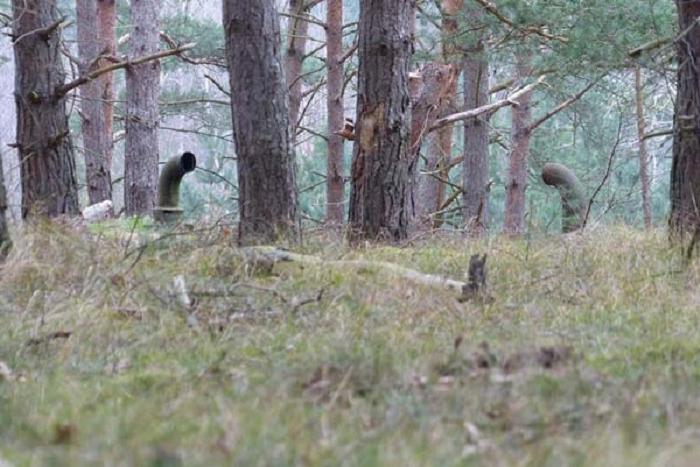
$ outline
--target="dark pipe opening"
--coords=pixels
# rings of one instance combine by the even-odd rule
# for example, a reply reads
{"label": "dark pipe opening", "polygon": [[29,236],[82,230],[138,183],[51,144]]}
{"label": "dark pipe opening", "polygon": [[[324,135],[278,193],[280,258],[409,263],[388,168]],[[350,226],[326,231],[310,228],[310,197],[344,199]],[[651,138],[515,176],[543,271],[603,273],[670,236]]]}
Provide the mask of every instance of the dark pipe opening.
{"label": "dark pipe opening", "polygon": [[194,154],[190,152],[186,152],[182,154],[180,161],[183,172],[187,173],[196,170],[196,158]]}

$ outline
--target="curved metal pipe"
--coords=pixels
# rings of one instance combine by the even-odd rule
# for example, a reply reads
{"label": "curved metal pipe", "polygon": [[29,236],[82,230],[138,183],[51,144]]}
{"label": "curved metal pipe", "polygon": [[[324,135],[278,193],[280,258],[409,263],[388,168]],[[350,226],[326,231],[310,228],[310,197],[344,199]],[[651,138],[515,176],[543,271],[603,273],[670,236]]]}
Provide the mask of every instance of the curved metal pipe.
{"label": "curved metal pipe", "polygon": [[562,231],[566,233],[575,231],[582,228],[585,214],[585,190],[575,173],[563,164],[555,163],[546,163],[542,170],[542,178],[545,184],[556,187],[559,191],[561,199],[562,209]]}
{"label": "curved metal pipe", "polygon": [[184,175],[196,169],[196,156],[190,152],[186,152],[179,156],[173,157],[166,163],[162,170],[159,178],[157,204],[154,210],[154,219],[160,222],[170,222],[178,219],[182,213],[182,209],[179,206],[180,183]]}

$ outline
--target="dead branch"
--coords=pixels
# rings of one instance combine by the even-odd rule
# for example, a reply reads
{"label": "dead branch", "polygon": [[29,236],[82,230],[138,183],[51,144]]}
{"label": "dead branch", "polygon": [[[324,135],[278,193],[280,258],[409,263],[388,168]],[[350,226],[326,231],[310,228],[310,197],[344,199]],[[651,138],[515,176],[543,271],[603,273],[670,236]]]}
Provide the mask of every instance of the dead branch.
{"label": "dead branch", "polygon": [[65,95],[72,90],[100,76],[113,71],[131,66],[142,64],[150,61],[157,60],[170,56],[178,54],[191,49],[196,45],[193,42],[176,48],[141,57],[133,60],[127,60],[105,66],[90,72],[84,75],[79,77],[74,80],[59,87],[55,92],[55,97],[59,98]]}
{"label": "dead branch", "polygon": [[479,116],[486,113],[491,113],[503,107],[517,105],[517,99],[533,90],[545,81],[542,75],[537,81],[521,88],[504,99],[470,110],[449,115],[445,117],[438,119],[428,131],[431,132],[439,129],[455,122],[465,120]]}
{"label": "dead branch", "polygon": [[491,2],[487,0],[474,0],[485,10],[501,22],[505,24],[510,28],[520,31],[526,34],[533,34],[541,36],[543,38],[550,40],[556,40],[560,42],[567,43],[569,38],[553,35],[549,33],[542,27],[531,26],[519,27],[511,20],[498,10],[498,8]]}
{"label": "dead branch", "polygon": [[532,132],[548,120],[554,116],[579,100],[602,79],[608,74],[604,73],[597,78],[593,80],[575,95],[559,104],[540,118],[528,126],[528,131]]}
{"label": "dead branch", "polygon": [[249,247],[243,249],[244,254],[252,261],[260,261],[261,257],[265,261],[274,263],[287,262],[295,262],[305,264],[313,264],[330,268],[337,268],[345,270],[349,268],[356,269],[377,269],[402,278],[406,280],[417,284],[453,290],[461,294],[467,285],[467,283],[440,276],[424,273],[388,262],[361,260],[326,260],[315,256],[299,254],[267,246]]}
{"label": "dead branch", "polygon": [[582,224],[582,229],[586,227],[594,201],[596,197],[606,183],[611,173],[613,163],[617,149],[621,140],[623,121],[621,116],[619,121],[616,140],[611,150],[609,157],[605,175],[589,200],[585,215]]}

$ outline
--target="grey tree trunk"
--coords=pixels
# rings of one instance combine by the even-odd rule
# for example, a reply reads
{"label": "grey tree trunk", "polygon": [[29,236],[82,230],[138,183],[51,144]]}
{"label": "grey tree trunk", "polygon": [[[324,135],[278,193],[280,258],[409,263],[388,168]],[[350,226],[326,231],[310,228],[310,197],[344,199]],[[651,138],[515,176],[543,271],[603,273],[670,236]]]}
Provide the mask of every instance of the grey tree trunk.
{"label": "grey tree trunk", "polygon": [[274,0],[223,0],[223,16],[232,100],[232,116],[238,162],[239,200],[240,219],[239,228],[239,243],[244,244],[267,243],[283,237],[295,236],[296,228],[296,192],[293,148],[291,141],[285,76],[282,62],[279,20]]}
{"label": "grey tree trunk", "polygon": [[11,243],[7,221],[7,217],[6,213],[8,209],[7,202],[6,191],[4,181],[4,176],[2,166],[0,163],[0,260],[2,260],[6,255],[10,247]]}
{"label": "grey tree trunk", "polygon": [[700,115],[700,65],[697,60],[700,55],[700,27],[692,27],[700,17],[700,3],[693,0],[676,0],[679,22],[679,31],[686,32],[677,38],[678,68],[678,81],[674,125],[673,158],[671,176],[671,212],[669,224],[672,235],[681,239],[689,235],[693,235],[700,226],[700,212],[697,207],[700,196]]}
{"label": "grey tree trunk", "polygon": [[[525,224],[525,214],[529,148],[531,133],[531,101],[532,93],[528,92],[517,100],[518,105],[512,107],[511,130],[511,154],[506,189],[506,198],[504,232],[509,235],[519,235],[524,232]],[[530,75],[530,58],[522,55],[518,60],[517,67],[518,79],[524,79]]]}
{"label": "grey tree trunk", "polygon": [[[111,146],[111,141],[105,141],[105,122],[102,99],[102,85],[100,80],[91,80],[80,87],[81,100],[80,104],[81,110],[80,114],[82,127],[83,145],[85,159],[87,188],[89,203],[93,204],[106,200],[111,200],[111,175],[110,170],[111,160],[107,159],[107,146]],[[79,69],[81,74],[86,74],[97,66],[97,58],[101,53],[99,33],[97,3],[92,0],[76,0],[78,47],[80,63]]]}
{"label": "grey tree trunk", "polygon": [[300,18],[309,11],[305,6],[308,2],[305,0],[290,0],[289,10],[291,15],[289,19],[288,38],[285,60],[285,71],[289,95],[289,119],[291,127],[291,132],[292,140],[296,142],[296,137],[297,129],[299,124],[300,112],[302,101],[303,81],[300,77],[302,73],[304,56],[306,51],[306,47],[308,31],[308,22]]}
{"label": "grey tree trunk", "polygon": [[413,49],[412,25],[414,16],[414,2],[410,0],[361,0],[358,39],[358,54],[359,58],[356,130],[352,169],[352,184],[349,209],[350,241],[365,239],[401,240],[407,237],[410,219],[414,213],[411,192],[416,160],[410,156],[409,137],[411,117],[411,104],[409,94],[409,67]]}
{"label": "grey tree trunk", "polygon": [[326,223],[338,225],[343,224],[345,215],[344,202],[344,138],[335,132],[342,130],[344,123],[343,86],[344,77],[342,59],[342,42],[343,4],[342,0],[327,0],[326,41],[327,59],[327,92],[328,136],[327,185]]}
{"label": "grey tree trunk", "polygon": [[[464,126],[463,203],[463,216],[467,234],[471,236],[482,236],[488,227],[489,211],[489,113],[479,117],[465,121]],[[479,44],[477,48],[466,54],[464,62],[464,103],[465,110],[474,109],[487,104],[489,99],[489,85],[488,64],[483,45]]]}
{"label": "grey tree trunk", "polygon": [[22,188],[22,216],[39,215],[51,216],[80,214],[75,171],[74,155],[69,131],[65,97],[55,91],[64,84],[65,76],[60,49],[61,19],[54,0],[13,0],[15,70],[15,98],[17,110],[17,143],[19,151]]}
{"label": "grey tree trunk", "polygon": [[[158,137],[159,116],[158,103],[160,88],[160,62],[156,60],[127,68],[126,73],[126,89],[127,97],[125,123],[126,136],[125,147],[125,209],[127,215],[137,215],[150,214],[154,208],[158,178],[158,164],[159,160]],[[129,44],[131,58],[157,53],[159,44],[159,15],[161,7],[161,0],[131,0],[131,15],[132,29]]]}
{"label": "grey tree trunk", "polygon": [[646,132],[645,128],[644,105],[644,96],[642,74],[641,68],[638,64],[635,68],[635,87],[638,136],[640,172],[640,176],[642,191],[642,203],[645,229],[650,229],[652,226],[652,214],[651,201],[650,182],[648,164],[649,158],[645,138]]}

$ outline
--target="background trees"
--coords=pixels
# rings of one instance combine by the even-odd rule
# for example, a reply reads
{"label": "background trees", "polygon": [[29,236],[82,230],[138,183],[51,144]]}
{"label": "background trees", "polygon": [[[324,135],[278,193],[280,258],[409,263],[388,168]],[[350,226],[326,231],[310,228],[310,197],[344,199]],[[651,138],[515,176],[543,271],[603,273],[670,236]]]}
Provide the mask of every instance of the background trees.
{"label": "background trees", "polygon": [[[668,214],[670,182],[670,139],[675,70],[670,62],[675,52],[668,41],[675,31],[673,5],[665,3],[592,1],[582,5],[522,1],[446,0],[442,2],[420,2],[413,27],[414,49],[407,66],[414,73],[430,63],[450,62],[461,68],[455,98],[447,96],[444,115],[500,101],[541,79],[531,94],[531,131],[518,186],[524,187],[517,231],[543,232],[558,231],[560,215],[556,196],[541,183],[538,172],[547,161],[567,163],[579,175],[589,194],[603,180],[610,160],[611,171],[592,206],[592,220],[641,224],[649,217],[640,210],[645,192],[653,219],[658,223]],[[357,39],[361,26],[359,0],[276,3],[280,14],[280,60],[289,71],[285,78],[291,100],[290,144],[297,154],[298,212],[304,225],[345,222],[344,207],[351,200],[343,185],[350,180],[350,154],[346,155],[339,135],[345,117],[355,117],[359,89]],[[227,82],[220,3],[162,0],[162,21],[159,50],[197,41],[187,56],[162,62],[157,112],[150,101],[151,148],[158,134],[160,152],[168,155],[189,149],[198,154],[201,167],[182,192],[186,209],[194,216],[235,219],[240,215],[237,153],[230,121],[230,88]],[[414,179],[421,186],[411,202],[437,221],[430,227],[500,232],[506,220],[511,154],[519,148],[513,133],[512,113],[508,106],[464,120],[464,126],[438,132],[428,128],[421,137]],[[155,151],[151,149],[128,150],[132,153],[151,154],[149,170],[125,169],[125,136],[125,129],[144,122],[134,117],[136,95],[126,89],[123,73],[117,73],[112,95],[109,90],[110,74],[101,75],[92,91],[102,105],[102,133],[90,135],[88,114],[96,109],[87,82],[78,93],[68,92],[66,110],[76,143],[81,115],[86,120],[81,144],[77,144],[76,185],[85,204],[97,199],[90,153],[102,153],[100,174],[111,168],[116,213],[125,208],[121,200],[130,194],[136,173],[154,177]],[[103,0],[96,3],[101,59],[88,65],[98,69],[122,58],[134,45],[129,7],[118,2]],[[61,51],[61,63],[75,78],[86,41],[79,38],[80,22],[64,24],[65,41]],[[11,170],[6,174],[11,211],[18,208],[16,174]],[[2,136],[6,141],[14,141],[14,116],[0,115]],[[532,58],[531,73],[518,77],[516,58],[528,52]],[[2,155],[9,170],[20,166],[18,155],[6,149]],[[61,0],[59,10],[71,20],[76,2]],[[0,77],[15,64],[10,53],[7,63],[0,61]],[[120,45],[115,49],[114,24],[118,14]],[[88,148],[99,139],[104,146],[99,151]],[[0,6],[10,13],[7,0],[0,0]],[[637,111],[637,101],[643,103],[644,116]],[[647,164],[640,162],[646,145]],[[637,87],[634,70],[641,70]],[[429,200],[422,187],[431,187]],[[113,143],[115,158],[109,161]]]}

